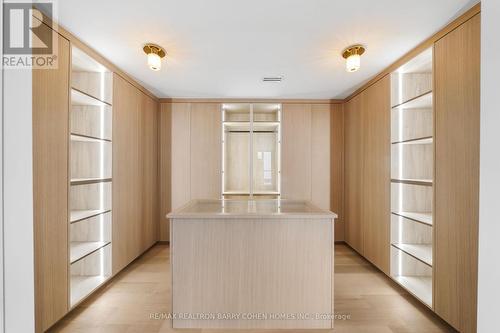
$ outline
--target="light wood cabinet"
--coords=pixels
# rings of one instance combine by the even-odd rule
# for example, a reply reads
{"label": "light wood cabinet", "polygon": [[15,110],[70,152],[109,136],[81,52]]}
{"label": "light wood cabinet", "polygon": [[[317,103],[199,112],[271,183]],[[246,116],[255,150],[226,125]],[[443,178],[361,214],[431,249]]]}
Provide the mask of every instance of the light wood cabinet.
{"label": "light wood cabinet", "polygon": [[157,219],[159,190],[158,179],[158,103],[118,75],[114,75],[113,132],[113,259],[113,274],[115,274],[141,254],[159,239],[159,224]]}
{"label": "light wood cabinet", "polygon": [[159,119],[160,167],[159,173],[160,185],[160,212],[158,217],[160,224],[160,240],[169,241],[169,230],[168,221],[165,216],[171,211],[182,206],[192,199],[219,199],[221,195],[221,165],[222,161],[221,154],[221,143],[222,127],[220,103],[190,103],[162,103]]}
{"label": "light wood cabinet", "polygon": [[140,173],[139,164],[139,97],[136,88],[119,76],[114,74],[113,96],[115,96],[113,106],[113,195],[113,227],[112,234],[113,254],[112,258],[113,274],[117,273],[135,258],[135,254],[140,251],[140,245],[136,238],[140,233],[139,225],[141,214],[142,195],[139,180]]}
{"label": "light wood cabinet", "polygon": [[321,209],[330,210],[330,201],[331,193],[330,183],[331,176],[330,171],[330,157],[331,151],[330,146],[331,136],[330,138],[331,127],[330,120],[331,116],[330,105],[326,104],[313,104],[311,107],[311,179],[311,196],[310,201]]}
{"label": "light wood cabinet", "polygon": [[282,119],[282,161],[281,196],[283,199],[306,200],[311,200],[311,172],[312,168],[311,151],[311,131],[312,125],[311,108],[311,104],[283,104]]}
{"label": "light wood cabinet", "polygon": [[187,203],[191,197],[191,155],[190,151],[191,143],[190,129],[191,113],[191,103],[174,103],[171,107],[171,130],[170,135],[171,157],[171,209],[174,210]]}
{"label": "light wood cabinet", "polygon": [[434,301],[435,312],[461,332],[476,332],[478,229],[479,165],[480,95],[480,15],[478,14],[468,21],[435,43],[435,159],[435,208]]}
{"label": "light wood cabinet", "polygon": [[171,178],[171,170],[172,166],[171,159],[171,142],[172,122],[171,120],[172,104],[168,103],[160,103],[159,124],[158,132],[159,138],[159,168],[158,172],[159,182],[159,211],[157,216],[159,227],[159,240],[164,241],[169,240],[169,222],[166,216],[171,210],[171,199],[172,195]]}
{"label": "light wood cabinet", "polygon": [[208,199],[219,199],[222,191],[221,172],[222,152],[221,148],[222,132],[220,103],[207,104],[193,103],[191,107],[190,126],[190,188],[190,194],[191,198]]}
{"label": "light wood cabinet", "polygon": [[330,130],[330,121],[331,113],[329,104],[283,104],[282,123],[282,140],[281,145],[282,149],[281,176],[281,195],[283,199],[306,200],[323,209],[330,209]]}
{"label": "light wood cabinet", "polygon": [[[58,68],[49,70],[45,69],[33,69],[33,163],[34,227],[35,300],[36,332],[45,331],[67,313],[69,305],[68,262],[68,196],[69,174],[68,166],[69,134],[68,126],[69,120],[69,88],[70,66],[70,46],[68,40],[58,36],[54,42],[58,42]],[[38,31],[46,33],[53,33],[47,26],[41,25]]]}
{"label": "light wood cabinet", "polygon": [[140,150],[141,186],[142,208],[141,245],[141,252],[145,251],[155,243],[159,238],[159,225],[157,217],[159,199],[158,166],[158,132],[159,106],[157,102],[143,93],[137,90],[137,92],[140,96],[141,100],[141,106],[139,110],[140,124]]}
{"label": "light wood cabinet", "polygon": [[344,123],[345,135],[345,168],[344,172],[345,176],[344,194],[345,198],[345,241],[360,254],[364,254],[363,247],[363,224],[362,215],[363,181],[363,153],[364,155],[363,142],[364,133],[363,128],[363,117],[362,100],[365,92],[363,92],[353,98],[345,104],[344,108],[345,125]]}
{"label": "light wood cabinet", "polygon": [[346,103],[344,107],[345,125],[344,145],[345,163],[344,177],[345,213],[345,238],[347,243],[384,272],[389,273],[390,174],[390,82],[389,77],[384,77]]}
{"label": "light wood cabinet", "polygon": [[361,215],[362,225],[363,253],[367,259],[384,272],[389,275],[389,234],[390,212],[390,173],[391,159],[390,154],[391,150],[390,107],[390,77],[386,76],[364,91],[362,98],[362,132],[363,158],[362,167],[363,171],[362,182],[362,211]]}

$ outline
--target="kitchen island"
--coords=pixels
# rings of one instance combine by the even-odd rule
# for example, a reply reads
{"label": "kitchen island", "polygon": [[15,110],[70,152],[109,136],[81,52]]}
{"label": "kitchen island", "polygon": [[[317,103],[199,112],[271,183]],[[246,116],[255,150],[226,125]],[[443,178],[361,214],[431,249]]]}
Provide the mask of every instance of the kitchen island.
{"label": "kitchen island", "polygon": [[273,200],[196,200],[167,215],[170,220],[172,311],[174,328],[289,329],[333,329],[334,235],[334,220],[337,216],[331,212],[322,210],[305,201]]}

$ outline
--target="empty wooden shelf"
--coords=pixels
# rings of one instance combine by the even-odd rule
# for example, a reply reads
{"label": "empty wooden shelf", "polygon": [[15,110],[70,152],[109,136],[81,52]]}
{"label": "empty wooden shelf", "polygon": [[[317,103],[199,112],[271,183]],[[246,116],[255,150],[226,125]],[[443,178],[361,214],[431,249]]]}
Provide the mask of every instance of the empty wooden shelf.
{"label": "empty wooden shelf", "polygon": [[432,91],[429,91],[425,93],[409,100],[397,105],[393,106],[394,109],[421,109],[432,108]]}
{"label": "empty wooden shelf", "polygon": [[432,266],[432,245],[428,244],[410,244],[396,243],[392,245],[412,256],[431,266]]}
{"label": "empty wooden shelf", "polygon": [[405,252],[394,246],[391,246],[391,277],[400,284],[412,294],[422,301],[427,306],[432,307],[432,267],[426,263]]}
{"label": "empty wooden shelf", "polygon": [[70,304],[72,307],[85,297],[89,295],[93,291],[108,279],[110,277],[104,276],[97,275],[99,276],[71,276],[70,280],[71,290],[72,290]]}
{"label": "empty wooden shelf", "polygon": [[394,178],[390,180],[395,183],[401,183],[414,185],[431,186],[433,182],[432,179],[412,179],[408,178],[404,179],[394,179]]}
{"label": "empty wooden shelf", "polygon": [[70,307],[73,308],[81,301],[91,294],[94,290],[104,283],[111,275],[111,252],[112,250],[110,242],[104,246],[101,247],[78,260],[74,262],[70,265]]}
{"label": "empty wooden shelf", "polygon": [[103,107],[111,105],[107,103],[97,99],[82,92],[76,89],[72,89],[71,92],[71,101],[72,105],[89,106],[94,106]]}
{"label": "empty wooden shelf", "polygon": [[392,212],[392,213],[406,218],[412,220],[430,225],[432,225],[433,220],[432,213],[430,212],[418,212],[398,211],[397,211]]}
{"label": "empty wooden shelf", "polygon": [[110,212],[110,210],[104,209],[100,209],[96,210],[74,210],[70,211],[70,222],[72,223],[76,222],[95,216],[106,213],[106,212]]}
{"label": "empty wooden shelf", "polygon": [[96,137],[88,136],[80,134],[76,134],[72,133],[71,136],[71,140],[74,141],[82,142],[95,143],[101,144],[107,142],[112,142],[108,139],[104,139]]}
{"label": "empty wooden shelf", "polygon": [[432,277],[426,276],[398,276],[393,278],[397,282],[412,294],[419,299],[428,306],[432,308]]}
{"label": "empty wooden shelf", "polygon": [[93,241],[95,242],[90,241],[86,242],[82,241],[83,242],[70,242],[70,258],[71,264],[78,260],[109,244],[111,242],[99,241]]}
{"label": "empty wooden shelf", "polygon": [[71,185],[81,185],[106,182],[111,182],[112,179],[110,178],[101,178],[95,177],[97,178],[77,178],[71,179]]}
{"label": "empty wooden shelf", "polygon": [[391,143],[393,144],[412,145],[428,144],[432,144],[433,142],[433,138],[431,137],[425,137],[423,138],[408,139],[403,141],[398,141]]}
{"label": "empty wooden shelf", "polygon": [[81,50],[73,46],[72,51],[72,67],[71,84],[72,88],[80,91],[89,96],[108,104],[112,104],[112,79],[113,73],[104,66]]}

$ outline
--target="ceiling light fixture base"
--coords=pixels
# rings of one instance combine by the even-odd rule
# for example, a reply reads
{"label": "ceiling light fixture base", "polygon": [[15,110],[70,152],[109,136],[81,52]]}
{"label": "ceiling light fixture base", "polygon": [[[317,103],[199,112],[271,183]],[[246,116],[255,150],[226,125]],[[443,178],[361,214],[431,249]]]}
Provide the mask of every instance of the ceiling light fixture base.
{"label": "ceiling light fixture base", "polygon": [[155,44],[149,43],[144,45],[143,50],[146,54],[150,54],[152,53],[157,54],[160,58],[164,58],[166,55],[166,53],[164,49],[160,46]]}
{"label": "ceiling light fixture base", "polygon": [[346,59],[353,55],[362,55],[365,51],[366,50],[364,46],[360,45],[352,45],[345,49],[342,53],[342,57],[345,59]]}

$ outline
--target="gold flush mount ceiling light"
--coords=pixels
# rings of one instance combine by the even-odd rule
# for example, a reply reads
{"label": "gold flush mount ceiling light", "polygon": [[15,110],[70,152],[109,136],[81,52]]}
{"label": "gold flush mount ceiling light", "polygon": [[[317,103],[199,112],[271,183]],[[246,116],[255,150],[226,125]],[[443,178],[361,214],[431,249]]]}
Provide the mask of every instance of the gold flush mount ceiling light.
{"label": "gold flush mount ceiling light", "polygon": [[154,71],[158,71],[162,68],[161,67],[162,58],[164,58],[166,54],[165,50],[162,47],[155,44],[148,43],[143,47],[143,51],[147,54],[149,68]]}
{"label": "gold flush mount ceiling light", "polygon": [[346,71],[349,72],[354,72],[358,70],[359,70],[361,62],[360,59],[361,59],[361,55],[365,52],[365,48],[361,45],[354,45],[345,49],[342,53],[343,58],[346,59]]}

